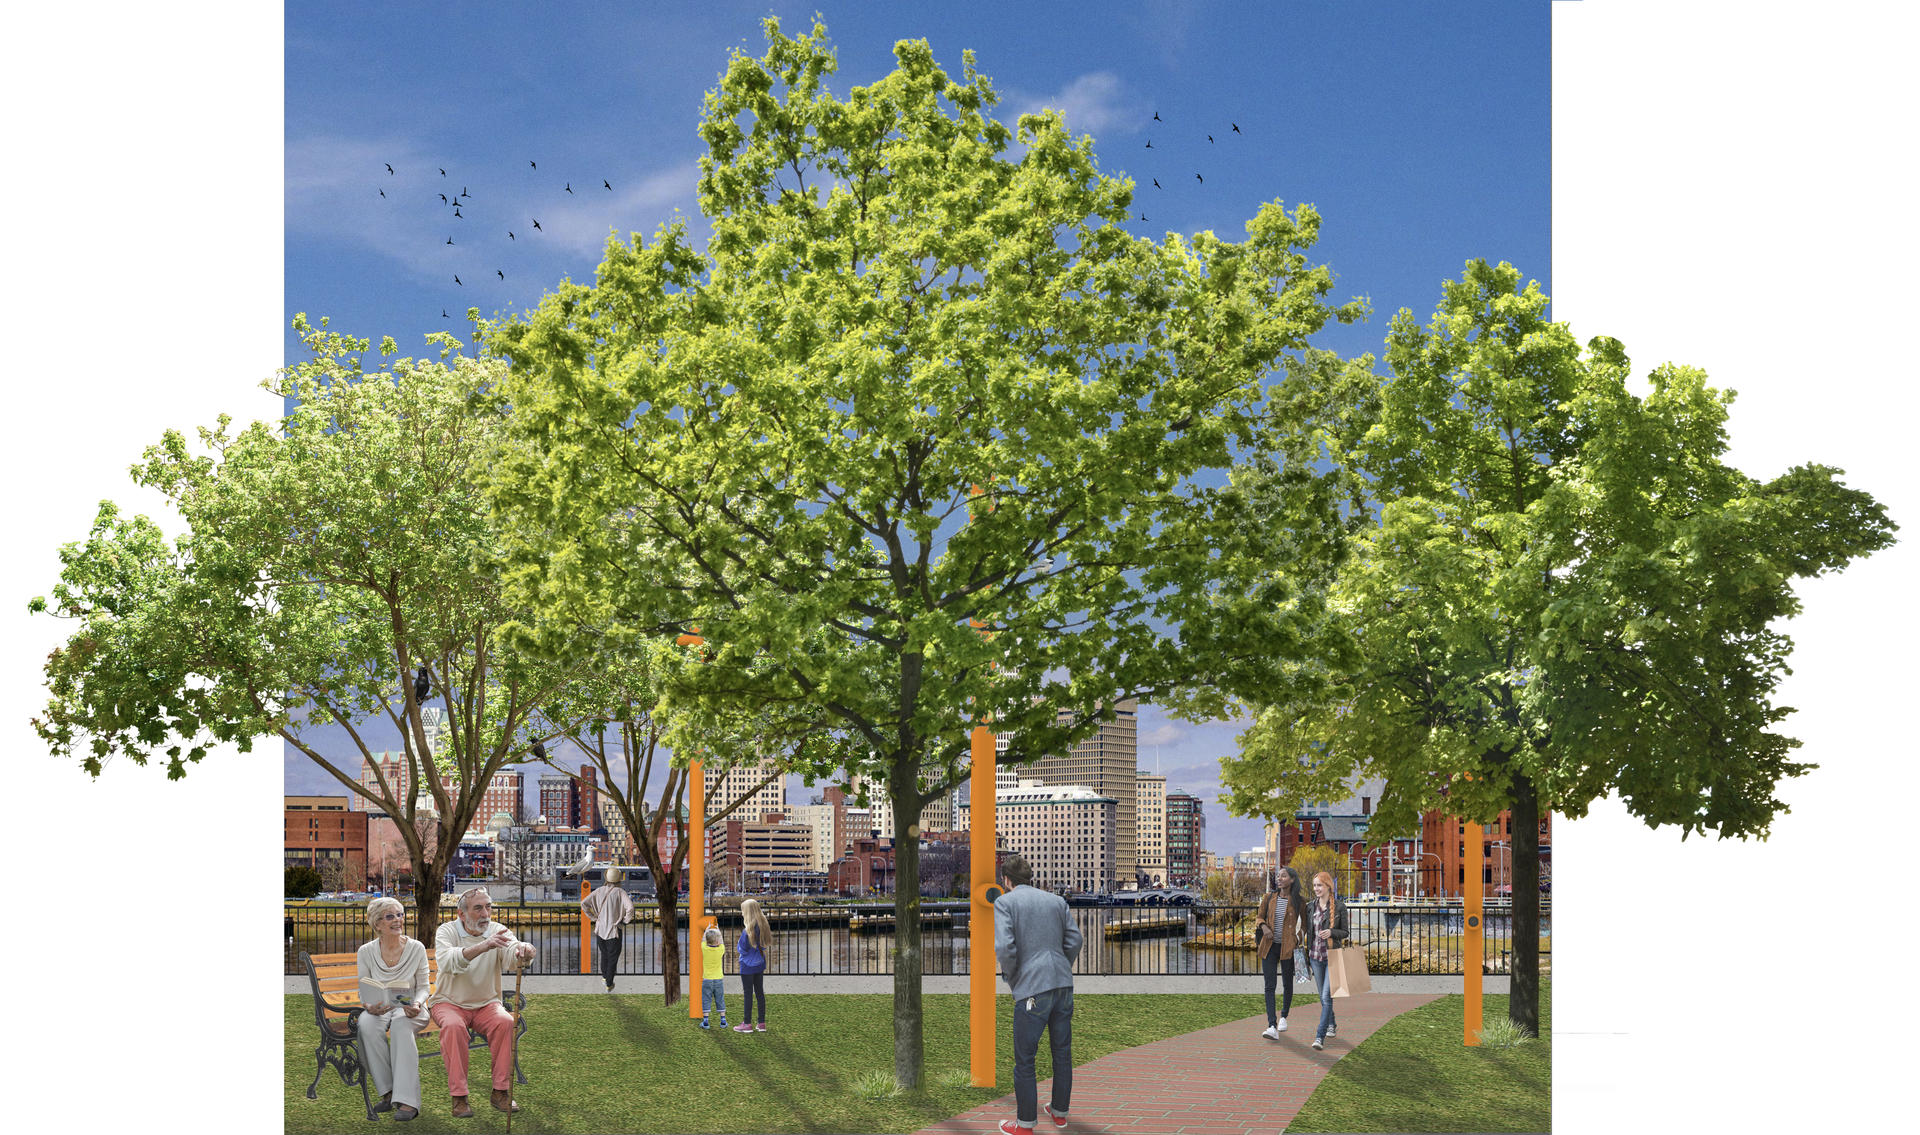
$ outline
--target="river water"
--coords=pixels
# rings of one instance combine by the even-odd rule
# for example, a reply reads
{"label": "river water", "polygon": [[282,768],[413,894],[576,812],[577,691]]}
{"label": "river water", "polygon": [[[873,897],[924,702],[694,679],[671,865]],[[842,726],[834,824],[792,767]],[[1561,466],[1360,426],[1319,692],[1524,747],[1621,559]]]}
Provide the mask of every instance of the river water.
{"label": "river water", "polygon": [[[1211,929],[1192,908],[1074,908],[1073,912],[1084,942],[1073,972],[1080,974],[1258,974],[1259,962],[1251,950],[1191,948],[1182,942]],[[769,971],[784,974],[891,974],[895,935],[889,931],[855,933],[845,924],[775,929]],[[1418,957],[1433,957],[1433,972],[1446,972],[1440,958],[1462,929],[1459,908],[1395,909],[1357,906],[1348,908],[1355,939],[1379,947],[1390,944]],[[515,925],[516,935],[536,945],[536,963],[529,972],[547,974],[581,973],[579,920],[557,911],[552,919],[520,920],[510,905],[495,908]],[[970,941],[964,920],[958,925],[935,923],[922,927],[923,972],[930,975],[967,974]],[[625,926],[619,972],[626,975],[659,974],[659,932],[650,917]],[[316,953],[353,950],[367,938],[363,925],[323,925],[303,919],[297,947]],[[1170,930],[1132,938],[1108,939],[1108,925],[1131,926],[1149,919],[1178,919]],[[1496,958],[1507,945],[1511,924],[1506,912],[1489,910],[1486,929],[1491,953]],[[738,973],[735,946],[740,929],[737,922],[721,927],[726,949],[725,972]],[[685,971],[687,952],[684,908],[679,932],[681,971]],[[1231,925],[1234,919],[1225,912],[1215,912],[1212,925]],[[1542,914],[1541,936],[1550,935],[1550,917]],[[636,914],[649,915],[653,907],[641,904]]]}

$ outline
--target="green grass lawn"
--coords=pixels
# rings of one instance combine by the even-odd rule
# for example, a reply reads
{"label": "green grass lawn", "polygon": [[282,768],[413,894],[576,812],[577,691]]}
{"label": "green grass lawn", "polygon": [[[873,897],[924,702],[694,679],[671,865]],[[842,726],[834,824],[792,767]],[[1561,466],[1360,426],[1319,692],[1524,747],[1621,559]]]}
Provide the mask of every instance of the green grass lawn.
{"label": "green grass lawn", "polygon": [[[1288,1128],[1287,1132],[1545,1132],[1551,1129],[1550,981],[1541,981],[1540,1037],[1512,1048],[1467,1047],[1462,1044],[1463,997],[1447,996],[1390,1020],[1361,1045],[1338,1061]],[[1506,1018],[1508,997],[1485,995],[1482,1004],[1484,1022]]]}
{"label": "green grass lawn", "polygon": [[[777,995],[770,1000],[769,1032],[752,1035],[702,1031],[688,1021],[685,1003],[668,1009],[654,992],[630,995],[529,995],[521,1064],[529,1083],[517,1089],[522,1108],[514,1129],[532,1133],[664,1132],[868,1133],[911,1132],[1012,1091],[1011,1000],[1003,995],[998,1006],[997,1089],[942,1086],[940,1073],[966,1070],[970,1061],[966,995],[925,995],[925,1091],[870,1103],[853,1095],[850,1084],[863,1072],[892,1071],[892,995]],[[1141,1044],[1247,1017],[1258,1010],[1259,996],[1235,995],[1082,995],[1075,998],[1074,1055],[1077,1064]],[[324,1073],[314,1102],[303,1094],[314,1073],[314,1025],[309,995],[286,996],[285,1062],[287,1090],[286,1133],[368,1132],[359,1090],[346,1088],[331,1068]],[[438,1058],[422,1061],[423,1115],[401,1129],[408,1134],[505,1131],[506,1117],[488,1107],[489,1057],[484,1049],[472,1053],[473,1120],[451,1119],[443,1065]],[[1043,1045],[1035,1073],[1043,1081],[1051,1075],[1050,1059]],[[739,1011],[739,997],[729,996],[729,1008]]]}

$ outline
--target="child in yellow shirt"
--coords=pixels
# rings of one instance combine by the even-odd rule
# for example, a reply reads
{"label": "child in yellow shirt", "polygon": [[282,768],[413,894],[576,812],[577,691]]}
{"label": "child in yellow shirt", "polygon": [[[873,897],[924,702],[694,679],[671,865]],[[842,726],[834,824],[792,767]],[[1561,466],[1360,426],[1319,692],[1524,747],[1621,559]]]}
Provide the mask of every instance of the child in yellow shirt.
{"label": "child in yellow shirt", "polygon": [[711,1029],[709,1012],[717,1007],[720,1027],[727,1029],[724,989],[724,948],[722,936],[717,926],[709,926],[702,938],[702,1015],[699,1028]]}

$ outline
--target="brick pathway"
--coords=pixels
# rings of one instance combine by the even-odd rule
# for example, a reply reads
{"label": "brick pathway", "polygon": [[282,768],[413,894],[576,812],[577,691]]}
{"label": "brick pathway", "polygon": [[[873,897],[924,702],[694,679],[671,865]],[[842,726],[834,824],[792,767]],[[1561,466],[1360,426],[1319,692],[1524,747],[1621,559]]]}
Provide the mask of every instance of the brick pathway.
{"label": "brick pathway", "polygon": [[[1290,1027],[1276,1043],[1258,1035],[1266,1024],[1264,1013],[1108,1055],[1075,1067],[1070,1121],[1062,1135],[1103,1132],[1118,1135],[1244,1135],[1249,1132],[1280,1132],[1297,1114],[1332,1064],[1390,1018],[1437,998],[1437,994],[1368,994],[1335,1002],[1338,1033],[1320,1053],[1310,1049],[1319,1006],[1296,1002],[1289,1016]],[[1006,1096],[924,1129],[916,1135],[984,1135],[1015,1114],[1009,1081]],[[1041,1111],[1036,1135],[1050,1135],[1056,1129]],[[1050,1079],[1039,1082],[1039,1101],[1048,1101]]]}

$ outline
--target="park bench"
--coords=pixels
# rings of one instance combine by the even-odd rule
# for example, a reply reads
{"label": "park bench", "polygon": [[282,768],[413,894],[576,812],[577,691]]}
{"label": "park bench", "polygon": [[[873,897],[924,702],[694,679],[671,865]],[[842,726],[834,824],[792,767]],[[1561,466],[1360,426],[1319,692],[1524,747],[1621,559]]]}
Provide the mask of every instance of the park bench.
{"label": "park bench", "polygon": [[[316,1074],[306,1093],[308,1099],[317,1099],[317,1087],[326,1066],[333,1065],[347,1087],[360,1086],[368,1120],[377,1120],[370,1097],[369,1080],[359,1042],[356,1022],[362,1008],[359,1000],[357,958],[354,952],[312,955],[302,951],[301,960],[310,982],[320,1040],[316,1050]],[[418,1035],[421,1060],[441,1055],[439,1026],[430,1020]],[[506,995],[517,998],[518,1022],[514,1047],[514,1074],[518,1084],[528,1083],[519,1065],[519,1042],[527,1027],[524,1014],[524,998],[516,991]],[[437,958],[430,949],[428,956],[430,993],[438,982]],[[469,1049],[487,1047],[485,1035],[475,1031],[469,1033]],[[496,978],[496,994],[501,990]],[[517,1005],[507,1005],[513,1012]]]}

